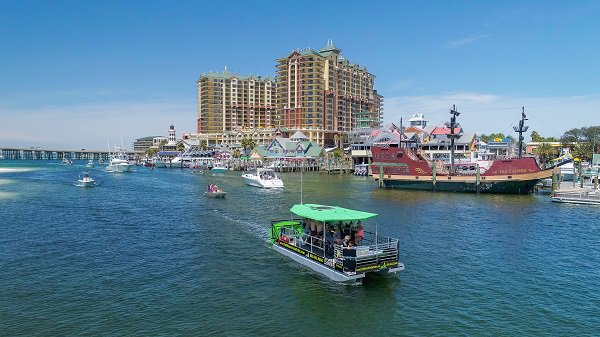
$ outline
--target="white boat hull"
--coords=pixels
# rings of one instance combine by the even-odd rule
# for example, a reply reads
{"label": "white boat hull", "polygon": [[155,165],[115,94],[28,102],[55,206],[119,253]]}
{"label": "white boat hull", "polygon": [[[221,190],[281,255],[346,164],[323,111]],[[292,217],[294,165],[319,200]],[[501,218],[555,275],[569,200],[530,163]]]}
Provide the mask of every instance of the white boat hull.
{"label": "white boat hull", "polygon": [[282,180],[278,178],[274,179],[265,180],[250,174],[245,174],[241,176],[243,177],[246,184],[252,186],[262,188],[284,188],[284,185]]}
{"label": "white boat hull", "polygon": [[228,171],[228,169],[224,167],[213,167],[211,170],[211,172],[216,173],[224,173]]}
{"label": "white boat hull", "polygon": [[131,172],[131,168],[134,166],[131,164],[119,163],[121,164],[110,165],[107,167],[107,171],[112,172],[116,172],[120,173]]}
{"label": "white boat hull", "polygon": [[314,271],[319,273],[323,275],[336,282],[356,282],[361,279],[365,277],[365,273],[361,273],[349,276],[339,272],[333,269],[329,268],[321,263],[315,261],[300,255],[292,252],[275,244],[274,243],[273,249],[279,253],[286,256],[303,265],[308,267]]}

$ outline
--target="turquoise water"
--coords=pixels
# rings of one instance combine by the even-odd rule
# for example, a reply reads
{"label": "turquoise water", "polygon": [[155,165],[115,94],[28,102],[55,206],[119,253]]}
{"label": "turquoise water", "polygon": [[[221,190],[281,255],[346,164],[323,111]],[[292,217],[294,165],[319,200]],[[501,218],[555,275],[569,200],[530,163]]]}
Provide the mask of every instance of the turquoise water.
{"label": "turquoise water", "polygon": [[[377,224],[379,231],[401,239],[401,259],[407,269],[396,276],[367,279],[362,286],[336,285],[270,250],[267,236],[269,220],[286,218],[291,205],[300,201],[300,174],[282,174],[287,190],[271,191],[244,186],[239,172],[203,176],[180,170],[137,168],[137,173],[112,175],[97,168],[89,172],[100,184],[92,189],[73,186],[86,162],[70,166],[48,161],[0,161],[0,169],[9,167],[20,171],[0,173],[0,334],[7,336],[64,336],[97,335],[130,336],[172,335],[199,336],[309,336],[494,335],[511,336],[534,335],[571,336],[598,335],[600,324],[600,207],[555,204],[545,195],[524,196],[480,195],[380,190],[369,178],[308,173],[303,175],[304,202],[332,204],[378,213]],[[205,198],[203,194],[208,183],[216,183],[229,193],[226,199]]]}

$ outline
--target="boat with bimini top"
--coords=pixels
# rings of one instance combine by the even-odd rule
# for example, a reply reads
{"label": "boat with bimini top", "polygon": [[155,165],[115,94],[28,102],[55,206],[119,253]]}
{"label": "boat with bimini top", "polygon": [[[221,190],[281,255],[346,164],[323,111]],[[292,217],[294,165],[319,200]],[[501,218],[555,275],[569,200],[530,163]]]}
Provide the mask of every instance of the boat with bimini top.
{"label": "boat with bimini top", "polygon": [[378,214],[348,209],[340,207],[315,204],[296,204],[289,211],[299,218],[288,220],[282,220],[272,221],[270,232],[270,239],[274,250],[315,271],[336,282],[353,283],[359,283],[368,275],[375,273],[389,274],[404,270],[404,264],[399,261],[399,240],[394,238],[379,235],[376,228],[374,233],[363,228],[362,221],[374,218]]}

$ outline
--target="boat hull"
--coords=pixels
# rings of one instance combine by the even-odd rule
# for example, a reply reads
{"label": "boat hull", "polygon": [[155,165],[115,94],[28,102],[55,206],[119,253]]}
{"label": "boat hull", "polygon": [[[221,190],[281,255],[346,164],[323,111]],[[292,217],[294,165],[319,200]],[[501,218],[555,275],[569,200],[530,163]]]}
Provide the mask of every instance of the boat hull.
{"label": "boat hull", "polygon": [[273,244],[273,249],[277,252],[292,259],[300,264],[310,268],[314,271],[323,275],[335,282],[350,283],[354,283],[360,280],[366,276],[365,273],[361,273],[349,276],[339,272],[334,269],[328,267],[321,263],[294,252],[277,244]]}
{"label": "boat hull", "polygon": [[502,181],[480,182],[479,185],[475,182],[461,181],[437,181],[434,185],[432,180],[430,181],[407,179],[383,179],[383,187],[388,188],[437,191],[475,193],[515,194],[530,194],[539,180],[538,179],[521,181]]}
{"label": "boat hull", "polygon": [[107,171],[111,172],[115,172],[122,173],[131,172],[131,168],[134,166],[131,164],[117,164],[115,165],[110,165],[107,167]]}
{"label": "boat hull", "polygon": [[227,192],[205,192],[204,195],[208,197],[215,198],[225,198],[225,197],[227,194]]}
{"label": "boat hull", "polygon": [[284,184],[283,183],[280,179],[264,180],[259,179],[253,176],[245,175],[243,175],[244,180],[247,185],[262,188],[284,188]]}

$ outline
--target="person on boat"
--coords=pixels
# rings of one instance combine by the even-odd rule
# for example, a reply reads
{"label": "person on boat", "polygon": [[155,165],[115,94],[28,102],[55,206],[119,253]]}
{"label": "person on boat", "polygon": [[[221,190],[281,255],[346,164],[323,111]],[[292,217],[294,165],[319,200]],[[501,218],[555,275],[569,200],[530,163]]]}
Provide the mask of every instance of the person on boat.
{"label": "person on boat", "polygon": [[342,233],[339,225],[335,227],[335,229],[333,237],[335,244],[340,245],[342,242]]}
{"label": "person on boat", "polygon": [[311,233],[310,226],[310,220],[305,220],[307,221],[303,222],[303,231],[306,236],[310,236],[310,231]]}
{"label": "person on boat", "polygon": [[357,224],[357,231],[355,235],[355,237],[356,245],[359,246],[364,238],[364,230],[362,225],[360,221],[358,221]]}
{"label": "person on boat", "polygon": [[208,186],[208,192],[211,193],[213,192],[213,186],[214,185],[210,184]]}
{"label": "person on boat", "polygon": [[343,240],[342,242],[342,246],[344,247],[348,247],[350,243],[350,236],[348,235],[346,235]]}
{"label": "person on boat", "polygon": [[220,192],[219,188],[217,184],[214,184],[213,188],[214,190],[214,192]]}

